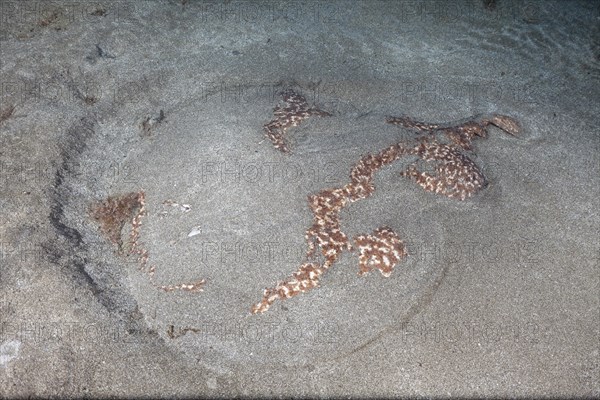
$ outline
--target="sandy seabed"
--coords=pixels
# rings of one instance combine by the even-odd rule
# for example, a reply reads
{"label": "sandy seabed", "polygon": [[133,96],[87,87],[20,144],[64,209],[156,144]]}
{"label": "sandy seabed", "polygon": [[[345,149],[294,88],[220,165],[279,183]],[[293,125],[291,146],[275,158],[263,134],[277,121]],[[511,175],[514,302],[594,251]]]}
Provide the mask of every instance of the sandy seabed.
{"label": "sandy seabed", "polygon": [[[0,47],[0,325],[0,392],[4,397],[275,396],[387,396],[596,397],[600,395],[599,206],[600,7],[594,2],[427,1],[365,2],[212,2],[209,1],[1,2]],[[402,158],[373,175],[374,193],[339,209],[339,226],[348,239],[360,238],[354,251],[342,251],[332,267],[318,276],[319,286],[286,300],[276,299],[265,313],[250,313],[266,289],[292,276],[306,260],[305,232],[316,220],[306,198],[351,182],[350,170],[365,156],[397,144],[418,141],[414,128],[386,123],[392,115],[436,124],[495,113],[512,117],[521,125],[517,136],[490,125],[465,153],[485,179],[485,185],[463,201],[426,191],[402,174],[415,159]],[[285,132],[288,154],[276,149],[265,131],[286,89],[303,95],[308,107],[328,113],[309,117]],[[401,250],[408,255],[394,258],[394,267],[359,275],[359,258],[367,271],[371,246]],[[120,196],[131,201],[112,208],[105,228],[93,207]],[[312,232],[320,252],[318,228]]]}

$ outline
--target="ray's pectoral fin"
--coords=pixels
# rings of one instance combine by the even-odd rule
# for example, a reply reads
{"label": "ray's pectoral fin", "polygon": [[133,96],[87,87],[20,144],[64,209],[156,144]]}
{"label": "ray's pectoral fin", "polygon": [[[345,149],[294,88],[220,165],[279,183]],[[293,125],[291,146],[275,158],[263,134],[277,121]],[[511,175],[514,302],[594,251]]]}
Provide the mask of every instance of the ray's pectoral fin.
{"label": "ray's pectoral fin", "polygon": [[518,135],[521,131],[521,128],[518,122],[514,119],[510,117],[498,114],[492,114],[488,120],[493,125],[514,136]]}

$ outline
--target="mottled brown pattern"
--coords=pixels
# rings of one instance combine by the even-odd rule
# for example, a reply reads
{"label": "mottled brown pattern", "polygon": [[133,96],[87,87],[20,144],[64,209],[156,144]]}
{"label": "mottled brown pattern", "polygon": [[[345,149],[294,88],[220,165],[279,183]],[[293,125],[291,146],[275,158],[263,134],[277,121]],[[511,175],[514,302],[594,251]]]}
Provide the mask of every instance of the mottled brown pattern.
{"label": "mottled brown pattern", "polygon": [[93,204],[90,211],[91,216],[99,223],[101,232],[107,236],[112,243],[118,246],[119,252],[123,251],[122,229],[126,223],[137,215],[137,211],[143,208],[143,192],[137,193],[133,192],[119,196],[111,196],[103,201]]}
{"label": "mottled brown pattern", "polygon": [[444,134],[455,144],[466,150],[472,150],[472,140],[476,137],[486,137],[489,124],[494,125],[512,135],[517,135],[520,131],[520,127],[517,121],[510,117],[498,114],[493,114],[485,115],[481,114],[469,118],[469,119],[452,123],[443,123],[435,124],[420,122],[408,117],[389,117],[385,120],[391,124],[401,125],[406,128],[415,129],[422,132],[427,132],[431,134],[440,133]]}
{"label": "mottled brown pattern", "polygon": [[275,148],[285,153],[289,153],[290,151],[285,138],[285,134],[289,128],[297,126],[304,120],[312,115],[323,116],[331,116],[331,114],[314,107],[309,107],[306,98],[290,89],[282,92],[283,99],[286,104],[283,107],[278,105],[274,109],[274,117],[270,122],[264,125],[264,130],[266,135],[271,141]]}
{"label": "mottled brown pattern", "polygon": [[[315,195],[309,196],[308,201],[313,214],[313,224],[306,232],[305,237],[308,247],[306,256],[307,260],[293,276],[271,288],[265,289],[262,300],[251,308],[251,313],[263,313],[278,299],[287,299],[318,286],[319,280],[323,273],[336,262],[344,250],[351,251],[353,247],[345,233],[340,228],[339,212],[348,204],[370,196],[375,190],[372,179],[376,171],[385,165],[389,165],[407,152],[402,145],[393,145],[377,154],[364,156],[351,171],[351,182],[340,188],[326,189]],[[391,271],[398,261],[406,254],[402,243],[394,232],[389,228],[381,228],[372,236],[359,236],[361,245],[376,244],[375,248],[368,254],[376,259],[384,260],[387,256],[387,265],[376,265],[367,260],[365,265],[359,259],[360,267],[359,275],[366,272],[370,265],[379,269],[385,274]],[[392,258],[387,253],[391,250],[398,257]],[[317,246],[320,250],[320,254],[316,254]],[[363,247],[363,251],[368,251]]]}
{"label": "mottled brown pattern", "polygon": [[399,263],[401,259],[407,256],[407,252],[403,243],[395,232],[389,227],[380,227],[374,231],[372,235],[358,235],[354,239],[359,252],[359,263],[360,269],[359,274],[362,275],[367,273],[374,269],[378,269],[384,277],[389,277],[395,266]]}
{"label": "mottled brown pattern", "polygon": [[255,304],[251,309],[252,314],[265,312],[270,307],[272,303],[278,299],[286,299],[307,291],[310,289],[318,286],[320,277],[327,267],[312,263],[306,263],[301,265],[298,271],[294,272],[292,276],[284,281],[278,282],[275,287],[265,289],[263,293],[263,298],[260,303]]}
{"label": "mottled brown pattern", "polygon": [[[400,174],[414,181],[425,190],[452,198],[463,200],[471,196],[486,185],[486,180],[478,166],[469,158],[467,151],[472,150],[472,141],[478,137],[486,137],[489,124],[494,125],[512,135],[519,134],[520,128],[516,120],[502,115],[493,114],[477,116],[456,124],[432,124],[419,122],[407,117],[389,117],[386,122],[429,133],[432,137],[421,138],[415,142],[394,144],[376,154],[363,156],[351,170],[349,183],[342,187],[324,190],[307,198],[313,214],[313,224],[306,232],[305,238],[308,248],[306,256],[307,260],[291,277],[264,291],[262,300],[251,308],[252,313],[263,313],[278,299],[287,299],[316,287],[325,271],[335,263],[343,250],[354,250],[353,246],[345,233],[341,230],[339,212],[350,203],[369,197],[374,193],[373,176],[381,168],[403,157],[413,157],[417,159]],[[359,276],[377,268],[386,277],[390,276],[394,268],[407,254],[404,244],[390,227],[380,227],[370,235],[355,236],[354,241],[359,253]],[[442,143],[432,136],[440,132],[452,143]],[[419,167],[432,166],[431,171],[421,171]],[[315,254],[318,246],[321,254]]]}
{"label": "mottled brown pattern", "polygon": [[421,139],[418,144],[408,150],[408,154],[415,155],[426,163],[431,163],[435,165],[434,172],[423,172],[418,169],[419,161],[413,163],[401,174],[414,181],[425,190],[453,198],[465,199],[470,197],[487,184],[486,180],[478,166],[465,154],[457,147],[440,143],[433,139]]}
{"label": "mottled brown pattern", "polygon": [[131,229],[128,242],[129,248],[126,254],[137,256],[138,265],[138,269],[148,276],[153,286],[162,291],[169,292],[177,290],[188,291],[203,291],[202,286],[206,283],[204,279],[189,283],[183,283],[172,285],[157,285],[153,279],[156,268],[153,266],[148,268],[149,252],[139,241],[140,231],[142,224],[142,220],[147,214],[145,206],[145,193],[141,191],[136,193],[134,192],[120,196],[112,196],[103,201],[92,206],[91,211],[92,217],[98,221],[102,232],[109,237],[112,242],[118,245],[120,254],[124,252],[124,244],[122,238],[122,231],[127,221],[131,221]]}

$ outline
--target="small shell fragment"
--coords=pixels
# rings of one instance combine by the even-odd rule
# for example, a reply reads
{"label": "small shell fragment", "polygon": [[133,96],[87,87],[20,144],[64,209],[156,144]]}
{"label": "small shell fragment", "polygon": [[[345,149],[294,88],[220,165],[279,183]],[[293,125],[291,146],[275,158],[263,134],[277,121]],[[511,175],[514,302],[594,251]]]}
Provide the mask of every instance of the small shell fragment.
{"label": "small shell fragment", "polygon": [[187,236],[189,237],[193,237],[194,236],[202,233],[200,226],[196,226],[189,232]]}
{"label": "small shell fragment", "polygon": [[184,212],[189,212],[191,209],[191,205],[187,204],[181,204],[177,203],[170,199],[165,201],[162,204],[166,206],[169,206],[179,208],[180,211],[186,213]]}

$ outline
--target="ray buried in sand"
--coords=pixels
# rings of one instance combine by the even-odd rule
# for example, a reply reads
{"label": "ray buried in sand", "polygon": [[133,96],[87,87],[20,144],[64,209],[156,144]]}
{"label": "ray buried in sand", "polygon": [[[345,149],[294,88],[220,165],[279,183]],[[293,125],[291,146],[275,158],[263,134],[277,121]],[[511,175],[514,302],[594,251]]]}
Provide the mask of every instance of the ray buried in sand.
{"label": "ray buried in sand", "polygon": [[[493,125],[514,136],[521,131],[518,122],[510,117],[497,114],[475,116],[456,123],[435,124],[419,122],[407,117],[388,117],[387,122],[428,134],[411,142],[402,142],[389,146],[378,153],[365,155],[355,164],[350,173],[350,182],[344,186],[325,190],[308,197],[309,206],[313,214],[313,225],[307,229],[305,237],[307,244],[306,260],[291,277],[277,283],[275,287],[265,289],[262,300],[251,308],[251,313],[263,313],[278,299],[287,299],[318,286],[321,277],[338,259],[344,250],[359,252],[359,274],[363,275],[376,268],[386,277],[390,276],[394,268],[407,254],[404,243],[390,227],[380,227],[371,234],[355,236],[353,245],[345,233],[341,230],[340,211],[349,204],[371,196],[375,190],[373,179],[376,172],[402,158],[409,157],[414,160],[401,174],[421,186],[424,190],[461,200],[471,197],[488,184],[481,170],[469,156],[473,140],[487,136],[489,126]],[[308,106],[304,98],[288,90],[282,93],[286,106],[274,108],[274,119],[264,126],[265,133],[272,142],[275,148],[286,153],[290,151],[283,136],[290,127],[296,126],[311,115],[328,116],[332,114]],[[320,253],[315,252],[318,246]]]}
{"label": "ray buried in sand", "polygon": [[[358,252],[359,274],[364,275],[376,269],[385,277],[390,277],[394,269],[408,254],[406,244],[390,226],[382,226],[367,234],[360,234],[351,239],[342,230],[340,212],[351,203],[370,197],[375,191],[374,176],[382,168],[402,159],[410,162],[401,174],[427,191],[463,201],[472,196],[487,185],[487,181],[480,168],[472,159],[474,140],[486,137],[491,125],[513,136],[520,132],[519,124],[514,118],[498,114],[476,116],[453,123],[422,123],[409,117],[388,117],[386,122],[416,131],[419,135],[413,140],[403,141],[389,146],[376,153],[363,156],[351,169],[349,182],[343,186],[326,189],[308,197],[309,207],[313,215],[313,223],[305,232],[306,249],[303,263],[292,276],[263,291],[263,299],[251,308],[253,314],[265,312],[277,299],[287,299],[319,286],[321,277],[339,258],[344,251]],[[159,285],[154,282],[155,266],[149,265],[149,252],[138,240],[143,218],[147,215],[144,191],[109,198],[92,206],[91,214],[100,224],[101,231],[117,246],[119,254],[137,257],[139,270],[148,276],[155,287],[163,291],[202,291],[205,280],[169,285]],[[291,128],[295,127],[311,116],[330,117],[331,113],[310,106],[302,95],[289,89],[281,93],[285,105],[275,106],[273,119],[264,125],[264,132],[277,150],[287,154],[291,152],[285,136]],[[249,260],[253,254],[267,254],[268,261],[276,257],[271,245],[240,247],[239,243],[227,243],[223,246],[213,242],[203,245],[202,258],[220,254],[221,261],[233,254]],[[123,227],[128,223],[132,226],[128,239],[123,241]],[[284,253],[289,256],[297,253],[293,251]],[[259,247],[267,249],[261,253]]]}

